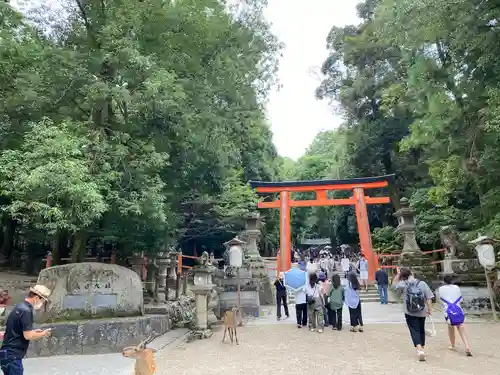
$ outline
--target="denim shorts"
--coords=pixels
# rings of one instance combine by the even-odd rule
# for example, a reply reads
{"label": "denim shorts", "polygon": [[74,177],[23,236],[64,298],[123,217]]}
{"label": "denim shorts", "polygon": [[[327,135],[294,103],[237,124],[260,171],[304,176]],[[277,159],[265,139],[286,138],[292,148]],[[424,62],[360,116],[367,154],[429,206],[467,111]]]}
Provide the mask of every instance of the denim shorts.
{"label": "denim shorts", "polygon": [[24,371],[22,361],[21,359],[5,359],[7,360],[2,360],[0,365],[4,375],[23,375]]}

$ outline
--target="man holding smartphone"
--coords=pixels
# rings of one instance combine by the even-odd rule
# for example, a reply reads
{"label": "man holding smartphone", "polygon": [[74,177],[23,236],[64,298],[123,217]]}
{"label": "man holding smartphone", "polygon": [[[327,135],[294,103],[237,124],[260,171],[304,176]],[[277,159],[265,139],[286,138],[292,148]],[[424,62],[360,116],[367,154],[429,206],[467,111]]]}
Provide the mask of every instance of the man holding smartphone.
{"label": "man holding smartphone", "polygon": [[34,310],[41,310],[47,302],[51,292],[48,288],[42,285],[36,285],[31,288],[27,297],[23,302],[15,306],[7,318],[5,332],[2,346],[0,349],[1,367],[4,375],[23,375],[24,370],[22,360],[25,356],[29,346],[30,341],[38,340],[44,337],[49,337],[51,333],[51,329],[33,329],[33,320]]}

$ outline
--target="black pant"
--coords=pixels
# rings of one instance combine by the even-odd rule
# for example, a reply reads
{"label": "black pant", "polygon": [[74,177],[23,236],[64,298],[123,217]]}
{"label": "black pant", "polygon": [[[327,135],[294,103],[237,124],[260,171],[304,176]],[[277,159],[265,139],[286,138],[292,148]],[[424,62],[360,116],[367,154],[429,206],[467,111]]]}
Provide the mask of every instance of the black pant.
{"label": "black pant", "polygon": [[296,309],[296,313],[297,325],[307,326],[307,319],[308,318],[307,313],[307,303],[300,303],[302,304],[297,304],[295,305]]}
{"label": "black pant", "polygon": [[342,308],[340,308],[336,310],[332,310],[328,307],[328,312],[329,322],[332,327],[336,327],[339,330],[343,329],[342,328]]}
{"label": "black pant", "polygon": [[415,347],[418,345],[425,346],[425,323],[426,317],[418,317],[405,314],[406,322],[409,329],[412,341]]}
{"label": "black pant", "polygon": [[287,297],[286,292],[284,293],[277,293],[277,317],[280,318],[281,318],[281,305],[282,303],[285,311],[285,314],[288,318],[289,316],[289,312],[287,302]]}
{"label": "black pant", "polygon": [[361,305],[361,301],[360,301],[357,307],[353,309],[349,307],[350,321],[351,327],[362,326],[363,326],[362,314]]}

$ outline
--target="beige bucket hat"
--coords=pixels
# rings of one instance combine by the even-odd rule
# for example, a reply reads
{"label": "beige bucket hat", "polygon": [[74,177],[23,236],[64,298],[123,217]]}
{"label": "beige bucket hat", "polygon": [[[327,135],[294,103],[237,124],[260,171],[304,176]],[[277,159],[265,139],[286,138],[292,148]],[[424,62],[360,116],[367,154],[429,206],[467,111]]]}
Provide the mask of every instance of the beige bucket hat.
{"label": "beige bucket hat", "polygon": [[36,285],[30,288],[30,292],[31,292],[37,295],[46,301],[47,301],[51,294],[51,290],[44,286],[39,284]]}

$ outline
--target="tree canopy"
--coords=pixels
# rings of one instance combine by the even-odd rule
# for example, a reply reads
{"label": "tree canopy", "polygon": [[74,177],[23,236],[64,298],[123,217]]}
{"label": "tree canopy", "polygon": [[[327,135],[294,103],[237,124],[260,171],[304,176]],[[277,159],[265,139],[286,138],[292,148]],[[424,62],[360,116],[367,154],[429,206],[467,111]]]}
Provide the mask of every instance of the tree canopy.
{"label": "tree canopy", "polygon": [[[264,0],[246,0],[236,7],[217,0],[84,0],[60,1],[61,8],[23,8],[22,13],[7,2],[0,2],[0,204],[3,230],[0,240],[4,257],[14,263],[23,254],[32,260],[51,250],[57,265],[61,257],[71,256],[75,261],[83,259],[90,248],[93,253],[119,252],[123,257],[135,252],[154,253],[168,246],[178,246],[190,253],[197,245],[211,251],[219,250],[222,243],[240,230],[243,215],[255,209],[257,198],[246,183],[251,179],[276,179],[280,165],[264,112],[268,92],[274,85],[280,46],[263,17]],[[263,238],[264,246],[275,247],[271,236]]]}

